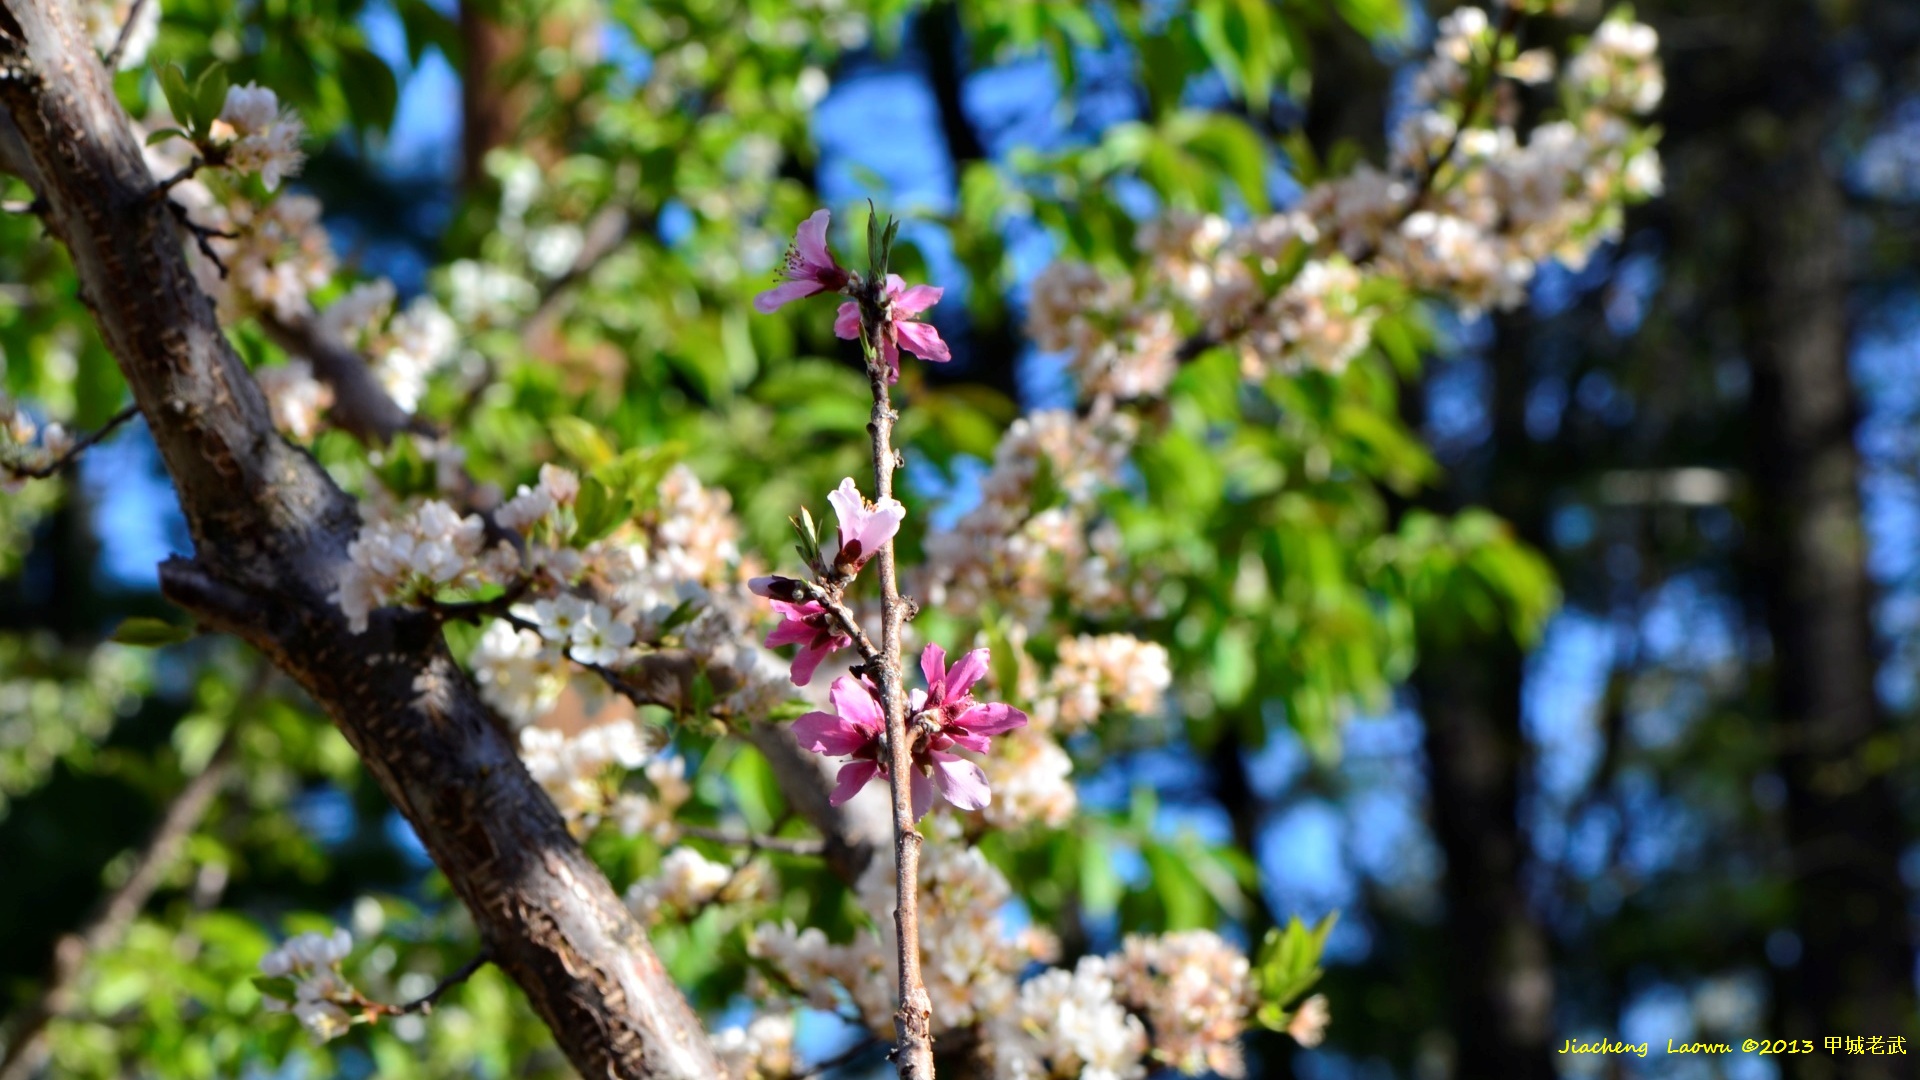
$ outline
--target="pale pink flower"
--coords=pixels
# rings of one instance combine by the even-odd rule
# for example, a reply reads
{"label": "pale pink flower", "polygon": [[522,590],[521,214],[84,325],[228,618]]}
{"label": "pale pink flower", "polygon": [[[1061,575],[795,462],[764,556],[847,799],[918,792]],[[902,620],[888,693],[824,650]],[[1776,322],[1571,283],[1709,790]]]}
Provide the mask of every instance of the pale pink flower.
{"label": "pale pink flower", "polygon": [[840,548],[835,560],[836,565],[854,573],[895,536],[905,516],[904,505],[889,496],[868,505],[850,476],[827,497],[840,520],[839,535]]}
{"label": "pale pink flower", "polygon": [[816,211],[797,228],[793,244],[788,250],[781,272],[784,283],[756,295],[753,306],[761,313],[770,314],[789,302],[825,292],[838,292],[846,288],[851,279],[850,273],[838,264],[825,242],[831,213],[821,208]]}
{"label": "pale pink flower", "polygon": [[777,578],[755,578],[750,583],[751,591],[770,598],[774,611],[784,619],[763,642],[768,649],[794,643],[802,646],[792,660],[790,679],[795,686],[807,686],[818,666],[832,652],[851,645],[851,638],[835,631],[825,608],[815,600],[795,603],[773,597],[769,590]]}
{"label": "pale pink flower", "polygon": [[[903,347],[909,352],[927,361],[946,362],[951,359],[950,351],[933,325],[910,319],[924,312],[940,300],[944,288],[928,285],[907,286],[899,275],[889,274],[886,285],[889,313],[876,344],[888,366],[891,381],[897,381],[899,373],[899,349]],[[859,339],[861,322],[858,305],[850,301],[840,305],[834,326],[835,336],[850,340]]]}

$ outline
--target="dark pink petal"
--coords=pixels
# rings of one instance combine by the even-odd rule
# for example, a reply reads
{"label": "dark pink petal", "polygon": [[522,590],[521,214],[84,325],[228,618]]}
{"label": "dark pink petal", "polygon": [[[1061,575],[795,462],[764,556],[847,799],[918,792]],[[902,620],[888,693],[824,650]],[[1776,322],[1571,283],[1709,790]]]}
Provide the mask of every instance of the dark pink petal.
{"label": "dark pink petal", "polygon": [[901,346],[909,352],[931,362],[948,362],[951,358],[950,351],[935,327],[928,323],[909,321],[898,321],[894,324]]}
{"label": "dark pink petal", "polygon": [[928,698],[935,701],[945,701],[944,689],[947,681],[946,666],[946,654],[944,648],[937,644],[929,643],[923,651],[920,663],[928,688]]}
{"label": "dark pink petal", "polygon": [[963,810],[978,810],[987,806],[992,798],[986,775],[978,765],[954,755],[935,752],[932,756],[934,760],[934,780],[943,796],[952,804]]}
{"label": "dark pink petal", "polygon": [[830,212],[823,208],[814,212],[796,230],[795,245],[802,259],[811,268],[824,269],[838,266],[827,246],[826,240],[830,219]]}
{"label": "dark pink petal", "polygon": [[1028,725],[1028,716],[1023,712],[1006,704],[992,703],[975,706],[956,719],[955,724],[976,735],[995,735]]}
{"label": "dark pink petal", "polygon": [[950,701],[966,696],[974,685],[987,673],[990,653],[986,647],[970,651],[960,658],[946,674],[946,699]]}
{"label": "dark pink petal", "polygon": [[884,729],[885,722],[873,693],[866,685],[850,676],[841,676],[835,680],[829,691],[829,696],[840,716],[875,733]]}
{"label": "dark pink petal", "polygon": [[860,317],[857,303],[849,301],[841,304],[838,309],[833,327],[834,334],[840,339],[855,340],[860,337]]}
{"label": "dark pink petal", "polygon": [[790,619],[779,624],[768,636],[764,643],[767,648],[777,648],[785,645],[811,642],[819,633],[818,629],[798,620]]}
{"label": "dark pink petal", "polygon": [[848,762],[838,773],[838,784],[830,796],[830,804],[836,806],[842,805],[852,798],[872,780],[880,771],[876,762],[864,760]]}
{"label": "dark pink petal", "polygon": [[900,370],[899,351],[892,335],[882,334],[879,351],[883,360],[887,366],[889,372],[888,383],[898,383]]}
{"label": "dark pink petal", "polygon": [[795,720],[792,729],[795,739],[802,748],[827,756],[848,756],[854,754],[872,740],[873,733],[857,727],[836,714],[816,711],[805,714]]}
{"label": "dark pink petal", "polygon": [[924,284],[914,286],[899,293],[893,300],[892,306],[896,315],[917,315],[934,305],[942,298],[944,288]]}
{"label": "dark pink petal", "polygon": [[916,768],[912,770],[910,787],[912,811],[915,821],[922,817],[932,808],[934,794],[934,783]]}
{"label": "dark pink petal", "polygon": [[803,647],[793,658],[789,680],[796,686],[808,685],[817,667],[835,650],[851,643],[849,638],[821,634],[815,642]]}
{"label": "dark pink petal", "polygon": [[756,310],[763,314],[771,314],[786,304],[825,291],[825,286],[816,280],[807,279],[786,282],[756,295],[753,303]]}
{"label": "dark pink petal", "polygon": [[942,736],[942,746],[958,746],[964,749],[984,754],[991,750],[991,738],[987,735],[970,733],[950,728]]}

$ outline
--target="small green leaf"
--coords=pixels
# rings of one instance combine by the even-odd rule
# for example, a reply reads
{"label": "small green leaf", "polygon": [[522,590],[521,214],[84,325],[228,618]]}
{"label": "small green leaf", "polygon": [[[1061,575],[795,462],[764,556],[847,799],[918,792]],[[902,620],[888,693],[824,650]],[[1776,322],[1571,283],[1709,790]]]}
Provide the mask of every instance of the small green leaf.
{"label": "small green leaf", "polygon": [[159,81],[170,110],[176,121],[192,132],[201,131],[194,124],[194,96],[186,80],[184,71],[179,65],[168,63],[159,69]]}
{"label": "small green leaf", "polygon": [[560,416],[550,421],[550,432],[555,443],[561,451],[585,468],[595,469],[613,462],[616,456],[614,449],[594,425],[578,417]]}
{"label": "small green leaf", "polygon": [[289,1002],[297,999],[297,988],[293,979],[286,977],[272,977],[256,976],[251,979],[252,984],[266,997]]}
{"label": "small green leaf", "polygon": [[163,128],[148,135],[145,141],[145,145],[151,146],[171,138],[188,138],[188,133],[178,128]]}
{"label": "small green leaf", "polygon": [[195,634],[192,626],[170,623],[160,619],[144,617],[134,617],[122,621],[111,635],[111,640],[117,643],[141,647],[158,647],[186,641]]}
{"label": "small green leaf", "polygon": [[624,494],[616,493],[596,479],[589,477],[582,480],[575,506],[577,529],[571,540],[575,545],[584,546],[609,534],[632,515],[632,503]]}
{"label": "small green leaf", "polygon": [[192,102],[192,115],[194,130],[206,132],[223,111],[229,87],[229,81],[222,64],[214,63],[205,68],[194,84]]}

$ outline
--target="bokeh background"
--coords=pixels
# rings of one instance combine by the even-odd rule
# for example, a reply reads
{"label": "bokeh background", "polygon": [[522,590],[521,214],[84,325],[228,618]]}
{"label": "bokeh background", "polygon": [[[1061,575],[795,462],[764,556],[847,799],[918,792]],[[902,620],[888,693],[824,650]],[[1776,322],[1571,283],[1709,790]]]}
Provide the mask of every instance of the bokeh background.
{"label": "bokeh background", "polygon": [[[1548,266],[1521,311],[1468,318],[1434,307],[1396,408],[1424,447],[1372,476],[1382,520],[1490,509],[1550,565],[1560,598],[1519,554],[1487,598],[1464,588],[1423,605],[1369,678],[1278,678],[1269,659],[1292,641],[1274,611],[1180,625],[1180,674],[1213,696],[1154,739],[1108,749],[1079,780],[1087,813],[1138,826],[1146,840],[1100,851],[1128,902],[1078,911],[1075,932],[1098,944],[1139,922],[1206,922],[1248,941],[1277,919],[1340,912],[1325,964],[1335,1023],[1318,1051],[1257,1040],[1252,1075],[1349,1078],[1913,1076],[1920,1064],[1756,1057],[1622,1059],[1557,1055],[1567,1038],[1648,1042],[1916,1034],[1914,924],[1920,880],[1920,274],[1920,7],[1897,0],[1659,0],[1636,8],[1662,35],[1665,189],[1579,272]],[[770,545],[794,492],[815,490],[728,403],[778,370],[740,372],[733,323],[663,332],[661,273],[729,279],[737,305],[777,257],[781,231],[814,204],[849,212],[867,199],[908,219],[902,245],[949,297],[932,315],[957,355],[929,390],[973,405],[907,477],[915,500],[948,521],[965,510],[993,442],[975,428],[1073,399],[1063,366],[1020,332],[1029,282],[1056,254],[1123,247],[1131,223],[1184,204],[1242,216],[1298,195],[1297,149],[1379,159],[1441,9],[1391,0],[800,3],[799,38],[778,41],[780,5],[276,0],[238,5],[166,0],[158,57],[222,60],[296,104],[318,136],[300,187],[321,197],[337,250],[408,295],[444,288],[449,259],[483,258],[518,176],[574,169],[579,191],[618,191],[638,255],[591,286],[585,317],[632,318],[595,351],[576,339],[482,344],[481,352],[562,353],[571,373],[652,351],[668,360],[625,384],[637,443],[678,399],[721,416],[697,435],[739,445],[696,454]],[[42,988],[56,944],[130,870],[132,855],[238,709],[254,714],[237,754],[244,766],[126,941],[96,958],[58,1034],[106,1076],[514,1075],[556,1066],[510,986],[486,972],[424,1030],[301,1058],[294,1031],[263,1035],[253,1001],[195,960],[207,941],[245,950],[318,917],[399,934],[388,968],[423,950],[457,964],[466,931],[410,835],[332,732],[294,699],[262,701],[248,660],[212,642],[142,652],[99,643],[123,617],[161,614],[154,564],[187,541],[151,444],[137,425],[87,455],[72,482],[0,497],[0,1006],[18,1015]],[[87,427],[117,407],[123,391],[97,341],[73,329],[64,258],[12,219],[1,223],[0,342],[8,387]],[[1187,519],[1196,537],[1283,527],[1230,504]],[[1112,161],[1118,137],[1144,129],[1167,141],[1166,157]],[[1166,884],[1168,852],[1221,853],[1188,883]],[[1176,145],[1167,120],[1229,120],[1222,133]],[[1592,27],[1598,7],[1533,30],[1547,43]],[[746,71],[761,83],[760,111],[717,89]],[[1229,903],[1203,872],[1240,873],[1251,896]],[[802,1042],[828,1048],[844,1035],[816,1016]],[[811,337],[784,350],[840,355]]]}

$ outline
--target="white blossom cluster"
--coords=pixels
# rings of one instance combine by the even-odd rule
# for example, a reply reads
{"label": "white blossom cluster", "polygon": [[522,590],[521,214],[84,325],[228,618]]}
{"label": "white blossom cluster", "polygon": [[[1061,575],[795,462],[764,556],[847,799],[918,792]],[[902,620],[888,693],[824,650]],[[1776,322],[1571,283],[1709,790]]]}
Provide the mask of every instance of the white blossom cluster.
{"label": "white blossom cluster", "polygon": [[258,175],[269,191],[276,190],[284,178],[298,172],[304,163],[305,157],[300,145],[305,133],[304,125],[291,110],[283,110],[273,90],[250,83],[244,86],[230,86],[221,113],[211,126],[208,136],[219,148],[214,161],[239,173]]}
{"label": "white blossom cluster", "polygon": [[[1233,226],[1216,216],[1175,213],[1140,229],[1136,242],[1147,263],[1141,280],[1109,279],[1085,264],[1058,262],[1034,282],[1028,329],[1042,348],[1065,350],[1086,399],[1124,398],[1165,388],[1182,344],[1160,315],[1183,311],[1199,345],[1232,344],[1249,378],[1308,368],[1337,372],[1370,343],[1374,318],[1365,286],[1370,275],[1396,279],[1472,312],[1520,303],[1540,264],[1553,258],[1577,270],[1599,244],[1618,235],[1623,202],[1656,194],[1661,184],[1659,159],[1639,118],[1657,106],[1665,88],[1653,29],[1619,16],[1608,19],[1566,65],[1560,81],[1567,116],[1522,134],[1503,122],[1460,115],[1463,100],[1473,98],[1477,72],[1494,63],[1497,36],[1482,9],[1464,6],[1440,21],[1433,57],[1415,82],[1417,108],[1395,133],[1389,171],[1369,165],[1309,187],[1293,209]],[[1552,56],[1534,51],[1502,63],[1500,76],[1533,83],[1553,76]]]}
{"label": "white blossom cluster", "polygon": [[[998,870],[962,841],[953,817],[940,814],[926,820],[920,897],[924,976],[939,1034],[981,1025],[996,1080],[1139,1080],[1160,1065],[1194,1076],[1211,1071],[1227,1078],[1244,1075],[1241,1040],[1256,1001],[1247,955],[1210,931],[1187,931],[1155,936],[1128,936],[1118,954],[1082,958],[1072,970],[1050,967],[1021,983],[1020,974],[1034,961],[1048,962],[1058,945],[1042,932],[1007,935],[1000,915],[1013,893]],[[842,945],[830,942],[820,930],[762,924],[751,934],[748,953],[768,965],[786,988],[817,1008],[832,1009],[849,999],[871,1030],[883,1037],[891,1031],[894,985],[892,865],[878,858],[862,877],[857,892],[875,928]],[[1303,1003],[1295,1019],[1303,1045],[1325,1032],[1325,999]]]}
{"label": "white blossom cluster", "polygon": [[1226,1078],[1245,1074],[1240,1042],[1253,999],[1247,956],[1210,930],[1191,930],[1152,937],[1129,935],[1113,964],[1119,998],[1144,1018],[1153,1033],[1155,1058],[1191,1076],[1210,1070]]}
{"label": "white blossom cluster", "polygon": [[745,890],[737,887],[743,878],[758,877],[751,869],[740,869],[710,860],[692,848],[677,847],[667,853],[656,876],[635,882],[624,896],[628,906],[641,921],[651,923],[667,912],[690,914],[721,897],[723,891],[728,892],[728,899],[737,899]]}
{"label": "white blossom cluster", "polygon": [[617,718],[571,733],[535,725],[519,730],[519,754],[533,778],[541,785],[569,823],[587,831],[597,824],[617,795],[621,770],[636,770],[649,763],[654,750],[631,719]]}
{"label": "white blossom cluster", "polygon": [[360,1002],[360,997],[338,968],[352,950],[352,938],[348,931],[338,927],[330,934],[310,932],[295,936],[264,956],[258,967],[267,978],[288,978],[295,984],[293,1001],[268,995],[263,1002],[268,1012],[292,1012],[317,1044],[346,1033],[355,1018],[345,1007]]}
{"label": "white blossom cluster", "polygon": [[745,1026],[728,1027],[710,1037],[712,1046],[730,1080],[784,1080],[795,1075],[797,1062],[794,1055],[795,1021],[792,1013],[776,1014],[769,1013],[757,1016]]}
{"label": "white blossom cluster", "polygon": [[1073,767],[1069,754],[1052,738],[1041,732],[1018,731],[995,741],[993,752],[980,761],[995,797],[981,812],[986,823],[995,829],[1014,830],[1037,825],[1059,829],[1071,820],[1078,807],[1077,792],[1070,779]]}
{"label": "white blossom cluster", "polygon": [[331,387],[315,378],[311,364],[307,360],[295,358],[283,364],[260,368],[255,371],[255,379],[266,399],[275,428],[291,438],[307,442],[317,435],[322,424],[321,414],[333,405],[334,395]]}
{"label": "white blossom cluster", "polygon": [[311,293],[331,282],[338,263],[321,222],[321,203],[310,196],[286,191],[263,206],[237,199],[226,203],[217,202],[199,185],[181,184],[174,192],[183,199],[194,187],[199,189],[201,206],[194,214],[200,225],[226,235],[214,236],[208,242],[227,271],[225,275],[195,247],[189,247],[196,275],[204,291],[216,301],[223,321],[234,322],[258,310],[287,323],[312,314]]}
{"label": "white blossom cluster", "polygon": [[[1004,1012],[1015,1001],[1017,977],[1030,962],[1049,958],[1058,949],[1051,937],[1037,930],[1006,934],[1001,913],[1014,894],[1003,875],[976,849],[963,844],[954,818],[937,814],[921,823],[928,838],[922,853],[919,905],[924,977],[939,1031],[961,1030]],[[860,878],[856,892],[874,927],[844,944],[831,943],[819,929],[761,924],[750,937],[749,954],[767,962],[792,987],[802,990],[814,1007],[833,1008],[844,992],[873,1032],[890,1034],[895,1003],[894,868],[890,860],[877,856]]]}
{"label": "white blossom cluster", "polygon": [[1101,956],[1083,957],[1072,971],[1054,967],[1023,984],[1014,1008],[993,1018],[989,1028],[988,1044],[997,1080],[1140,1080],[1147,1075],[1148,1035],[1140,1019],[1117,1000],[1111,961]]}
{"label": "white blossom cluster", "polygon": [[342,608],[354,633],[364,632],[374,607],[437,597],[444,592],[473,590],[507,581],[517,569],[518,559],[509,545],[486,545],[484,521],[477,515],[461,516],[443,501],[429,500],[401,518],[368,521],[348,549],[349,562],[343,567],[332,599]]}
{"label": "white blossom cluster", "polygon": [[369,357],[373,374],[396,404],[408,413],[416,410],[430,377],[453,359],[459,346],[459,327],[430,295],[417,296],[403,310],[395,311],[396,296],[393,284],[384,278],[358,284],[316,317],[317,329]]}
{"label": "white blossom cluster", "polygon": [[1167,648],[1125,633],[1098,635],[1079,635],[1059,641],[1056,661],[1046,678],[1025,695],[1034,705],[1030,713],[1035,729],[1071,732],[1091,726],[1105,716],[1115,714],[1151,717],[1161,713],[1172,676]]}
{"label": "white blossom cluster", "polygon": [[[980,502],[950,529],[929,534],[923,593],[933,603],[962,616],[976,615],[987,603],[999,604],[1027,624],[1042,622],[1055,598],[1063,594],[1074,610],[1091,615],[1130,609],[1150,610],[1149,598],[1126,582],[1126,561],[1117,527],[1100,517],[1097,496],[1118,483],[1137,434],[1137,420],[1110,407],[1098,407],[1085,418],[1067,410],[1041,411],[1015,421],[997,447],[991,469],[980,483]],[[1042,490],[1043,472],[1050,490]]]}
{"label": "white blossom cluster", "polygon": [[63,425],[52,421],[42,427],[26,412],[17,408],[4,394],[0,394],[0,493],[15,493],[25,484],[26,479],[15,474],[15,470],[34,470],[44,468],[71,450],[75,442]]}

